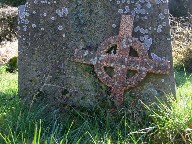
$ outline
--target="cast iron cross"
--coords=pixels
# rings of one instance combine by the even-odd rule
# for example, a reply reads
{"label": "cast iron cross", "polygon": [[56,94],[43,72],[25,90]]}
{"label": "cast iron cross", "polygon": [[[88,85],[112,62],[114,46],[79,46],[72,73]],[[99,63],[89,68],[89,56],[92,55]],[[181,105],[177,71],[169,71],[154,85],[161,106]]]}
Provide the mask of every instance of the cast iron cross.
{"label": "cast iron cross", "polygon": [[[97,54],[93,57],[87,56],[89,52],[84,50],[77,49],[75,52],[75,61],[88,64],[92,64],[98,77],[103,83],[112,88],[111,92],[111,96],[116,99],[116,100],[121,107],[123,101],[124,91],[139,84],[146,76],[147,72],[159,74],[168,74],[170,69],[170,62],[166,60],[153,60],[149,59],[148,54],[148,50],[144,49],[143,44],[136,38],[132,38],[133,22],[133,17],[129,15],[122,15],[119,34],[117,36],[113,36],[107,39],[103,42],[101,44],[97,51]],[[109,67],[114,69],[114,76],[109,76],[106,72],[104,67]],[[127,77],[127,73],[129,70],[136,71],[135,75],[129,78]],[[108,53],[108,51],[112,46],[116,46],[116,54]],[[131,49],[134,49],[137,53],[138,57],[131,56],[130,53]]]}

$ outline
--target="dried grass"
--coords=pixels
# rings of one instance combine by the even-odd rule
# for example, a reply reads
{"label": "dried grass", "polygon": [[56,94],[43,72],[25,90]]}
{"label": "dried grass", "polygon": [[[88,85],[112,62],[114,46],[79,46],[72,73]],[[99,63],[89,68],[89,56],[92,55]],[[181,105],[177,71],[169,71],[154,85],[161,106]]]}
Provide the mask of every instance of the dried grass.
{"label": "dried grass", "polygon": [[17,28],[17,21],[18,11],[17,7],[3,6],[5,7],[0,7],[0,44],[4,41],[11,41],[16,37],[17,33],[16,26]]}
{"label": "dried grass", "polygon": [[13,57],[18,55],[18,40],[13,41],[15,42],[6,42],[5,44],[1,45],[0,46],[0,65],[7,63],[9,60],[10,59]]}
{"label": "dried grass", "polygon": [[191,16],[187,18],[177,18],[171,17],[171,32],[172,38],[173,54],[174,64],[177,65],[184,65],[187,71],[188,71],[192,72],[192,16]]}

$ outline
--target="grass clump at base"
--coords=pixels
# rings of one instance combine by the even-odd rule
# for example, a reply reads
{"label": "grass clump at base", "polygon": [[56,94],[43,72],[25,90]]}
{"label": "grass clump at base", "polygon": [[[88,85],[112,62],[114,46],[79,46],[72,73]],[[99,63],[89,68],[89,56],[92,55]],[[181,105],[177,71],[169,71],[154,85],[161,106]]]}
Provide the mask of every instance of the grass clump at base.
{"label": "grass clump at base", "polygon": [[0,67],[0,139],[0,143],[13,144],[21,143],[26,144],[30,143],[35,144],[53,144],[57,143],[61,144],[65,143],[76,144],[89,144],[93,143],[95,144],[132,143],[136,144],[139,143],[147,143],[152,144],[157,143],[192,143],[192,88],[192,76],[182,71],[176,71],[177,89],[177,98],[176,100],[169,97],[170,103],[168,104],[161,102],[157,105],[146,106],[149,114],[142,117],[142,121],[138,123],[135,119],[134,115],[122,108],[114,117],[111,116],[110,111],[105,111],[99,108],[93,111],[85,109],[81,110],[70,107],[67,111],[63,112],[63,115],[58,115],[59,111],[55,108],[53,111],[47,110],[47,106],[43,105],[43,102],[39,103],[34,103],[30,105],[27,105],[19,100],[17,93],[17,73],[7,73],[5,67]]}
{"label": "grass clump at base", "polygon": [[115,143],[117,142],[122,143],[137,142],[141,142],[145,141],[146,135],[135,134],[130,132],[136,131],[139,127],[144,128],[148,125],[148,121],[146,116],[146,122],[141,125],[136,122],[132,121],[133,116],[126,114],[126,111],[118,113],[121,117],[111,119],[110,112],[99,109],[94,111],[86,110],[78,110],[74,108],[70,107],[67,113],[62,115],[63,116],[58,116],[58,110],[51,111],[47,111],[47,106],[43,105],[43,102],[39,103],[34,103],[30,105],[25,105],[25,103],[21,102],[17,93],[18,89],[17,81],[17,77],[18,73],[6,73],[6,67],[2,66],[4,67],[0,67],[1,72],[0,77],[0,88],[1,86],[0,93],[0,110],[0,143],[12,144],[13,143],[25,143],[23,144],[32,143],[34,144],[39,143],[51,143],[49,144],[58,143],[82,143],[87,144],[94,143]]}
{"label": "grass clump at base", "polygon": [[187,74],[184,68],[184,71],[175,71],[176,75],[177,93],[176,99],[172,96],[167,97],[169,101],[168,104],[159,100],[159,104],[155,105],[147,106],[146,107],[150,115],[153,120],[153,125],[154,123],[156,127],[154,138],[155,140],[164,143],[172,143],[176,144],[185,143],[192,143],[192,74]]}

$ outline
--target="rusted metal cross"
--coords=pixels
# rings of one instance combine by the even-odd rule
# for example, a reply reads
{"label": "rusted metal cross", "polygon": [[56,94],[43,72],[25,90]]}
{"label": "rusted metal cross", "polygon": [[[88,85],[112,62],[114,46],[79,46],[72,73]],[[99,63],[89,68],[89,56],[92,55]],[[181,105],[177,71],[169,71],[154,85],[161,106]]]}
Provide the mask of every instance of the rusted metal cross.
{"label": "rusted metal cross", "polygon": [[[122,15],[119,34],[116,36],[111,37],[105,40],[100,46],[97,51],[96,55],[90,56],[88,51],[76,49],[75,54],[75,61],[88,64],[92,64],[98,77],[103,83],[112,88],[111,92],[111,96],[117,101],[119,106],[121,106],[123,102],[124,91],[139,84],[146,76],[147,72],[159,74],[168,74],[170,69],[170,62],[166,60],[163,61],[159,60],[153,60],[149,59],[148,55],[148,51],[144,48],[143,44],[136,38],[132,38],[133,22],[133,17],[128,15]],[[104,67],[110,67],[114,69],[114,76],[109,76],[106,72]],[[112,46],[116,46],[116,54],[111,54],[107,52]],[[127,77],[127,73],[129,70],[136,71],[135,75],[129,78]],[[136,57],[130,55],[131,48],[135,50],[138,56]]]}

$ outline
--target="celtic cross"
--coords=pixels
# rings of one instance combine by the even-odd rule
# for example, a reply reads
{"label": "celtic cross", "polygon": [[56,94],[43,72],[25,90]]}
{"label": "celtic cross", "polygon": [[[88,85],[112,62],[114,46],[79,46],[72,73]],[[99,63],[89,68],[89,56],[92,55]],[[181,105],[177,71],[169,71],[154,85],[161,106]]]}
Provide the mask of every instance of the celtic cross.
{"label": "celtic cross", "polygon": [[[146,76],[147,72],[159,74],[168,74],[170,69],[170,62],[166,60],[153,60],[149,59],[148,54],[148,50],[145,49],[143,44],[136,38],[132,37],[133,23],[133,17],[128,15],[122,15],[119,33],[117,36],[113,36],[107,39],[101,43],[97,51],[96,55],[89,57],[88,54],[89,52],[84,50],[76,49],[75,54],[75,61],[88,64],[92,64],[98,77],[103,83],[112,88],[111,91],[111,96],[116,99],[119,105],[121,106],[123,101],[124,91],[133,87],[137,86]],[[109,67],[114,69],[114,75],[112,76],[108,75],[103,67]],[[129,70],[136,71],[135,75],[129,78],[127,77],[127,73]],[[114,46],[116,46],[116,54],[108,53],[109,49]],[[130,55],[131,48],[137,52],[137,57]]]}

